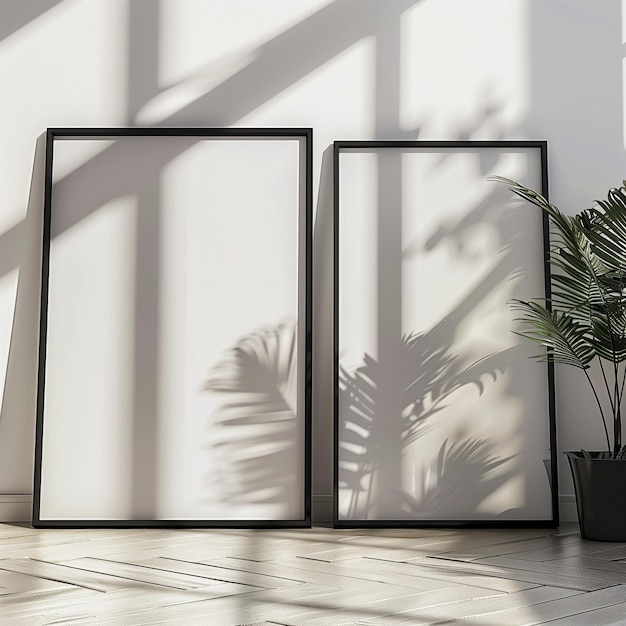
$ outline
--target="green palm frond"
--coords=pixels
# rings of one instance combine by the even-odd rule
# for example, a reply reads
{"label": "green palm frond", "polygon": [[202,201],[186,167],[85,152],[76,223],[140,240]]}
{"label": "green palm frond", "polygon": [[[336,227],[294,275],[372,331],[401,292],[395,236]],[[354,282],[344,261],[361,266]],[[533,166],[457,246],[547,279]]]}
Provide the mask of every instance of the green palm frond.
{"label": "green palm frond", "polygon": [[[547,352],[537,355],[538,360],[565,364],[587,370],[594,359],[598,359],[613,418],[613,458],[621,451],[621,403],[626,385],[626,370],[619,365],[626,362],[626,180],[621,188],[609,190],[606,200],[596,201],[593,207],[574,216],[565,215],[540,194],[512,180],[501,177],[491,178],[507,185],[512,192],[541,209],[547,216],[550,227],[550,252],[548,260],[554,271],[551,277],[552,298],[543,305],[535,301],[525,302],[515,301],[513,307],[522,313],[518,319],[524,328],[519,334],[545,347]],[[597,390],[591,378],[587,375],[603,418],[604,414]],[[614,381],[609,383],[603,364],[609,362]]]}
{"label": "green palm frond", "polygon": [[592,324],[592,328],[589,339],[599,357],[618,364],[622,363],[626,361],[626,322],[624,311],[620,311],[610,312],[611,303],[608,303],[609,311],[597,312],[593,315]]}
{"label": "green palm frond", "polygon": [[594,255],[606,265],[609,269],[622,274],[626,267],[626,189],[623,187],[619,189],[611,189],[608,194],[607,200],[596,201],[596,207],[580,213],[579,220],[589,239]]}
{"label": "green palm frond", "polygon": [[551,224],[554,228],[556,237],[553,239],[553,243],[559,247],[570,251],[577,252],[581,243],[580,236],[580,230],[576,218],[564,214],[555,206],[549,203],[545,197],[538,193],[522,185],[518,182],[504,177],[497,176],[493,176],[489,179],[506,184],[510,190],[523,199],[533,204],[543,210],[549,216]]}
{"label": "green palm frond", "polygon": [[589,329],[573,318],[557,311],[551,311],[537,302],[529,301],[514,300],[512,304],[513,309],[522,313],[516,320],[523,323],[525,330],[516,331],[516,333],[545,347],[547,350],[533,357],[540,361],[550,361],[569,365],[586,370],[596,354],[593,347],[589,341]]}

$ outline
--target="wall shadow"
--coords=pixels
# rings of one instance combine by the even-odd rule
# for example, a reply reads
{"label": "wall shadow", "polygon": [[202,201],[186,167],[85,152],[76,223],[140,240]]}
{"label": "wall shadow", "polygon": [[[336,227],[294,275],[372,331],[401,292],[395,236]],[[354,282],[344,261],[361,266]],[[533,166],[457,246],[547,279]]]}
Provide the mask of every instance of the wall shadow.
{"label": "wall shadow", "polygon": [[[45,150],[46,139],[44,133],[36,140],[26,217],[21,224],[2,236],[3,244],[0,255],[0,263],[6,274],[15,262],[19,270],[6,375],[0,411],[0,439],[3,459],[8,459],[8,465],[13,471],[32,476],[33,467],[32,442],[34,438],[34,419],[7,420],[6,415],[35,416],[37,389],[37,361],[32,357],[38,353],[38,339],[40,304],[41,270],[42,213],[44,192]],[[27,449],[31,454],[23,454]]]}
{"label": "wall shadow", "polygon": [[[313,427],[312,433],[313,459],[313,494],[331,494],[333,481],[333,471],[331,460],[333,456],[333,424],[332,399],[334,394],[333,365],[333,271],[334,267],[333,248],[333,147],[329,146],[323,151],[313,241],[313,257],[314,263],[313,286],[313,395],[312,399]],[[312,515],[314,519],[329,519],[329,514],[324,512],[322,502],[317,508],[314,500]]]}
{"label": "wall shadow", "polygon": [[0,23],[0,42],[35,21],[53,8],[63,4],[63,0],[30,0],[26,2],[22,0],[3,0],[3,14]]}
{"label": "wall shadow", "polygon": [[278,512],[278,518],[285,517],[290,509],[301,506],[303,473],[293,472],[293,468],[302,466],[304,434],[304,415],[298,415],[298,342],[297,321],[282,322],[256,330],[239,339],[210,370],[203,389],[219,398],[219,407],[206,423],[207,441],[205,445],[213,462],[207,466],[203,479],[211,495],[206,501],[209,505],[217,493],[218,501],[234,505],[271,505]]}
{"label": "wall shadow", "polygon": [[[473,386],[481,396],[485,387],[506,371],[509,364],[509,355],[506,351],[491,355],[474,363],[469,367],[463,367],[458,356],[450,351],[450,346],[433,343],[428,333],[407,335],[402,338],[402,359],[396,359],[403,374],[397,389],[399,412],[391,415],[380,413],[378,380],[381,376],[381,365],[369,355],[364,355],[364,364],[351,373],[341,368],[339,376],[340,449],[339,488],[350,491],[348,510],[344,513],[347,519],[372,519],[371,515],[377,508],[372,501],[373,490],[387,494],[383,509],[396,519],[453,519],[458,513],[459,499],[467,506],[468,517],[477,512],[478,506],[492,491],[515,475],[515,467],[509,464],[508,469],[493,476],[492,471],[514,459],[497,455],[498,443],[496,439],[469,437],[451,442],[446,437],[433,461],[433,451],[427,448],[413,479],[419,498],[399,488],[404,483],[402,466],[395,483],[389,482],[388,474],[379,472],[389,461],[387,455],[393,453],[398,459],[402,459],[404,449],[428,432],[441,426],[439,413],[444,409],[454,393],[465,386]],[[381,431],[399,433],[398,440],[381,449]],[[392,420],[398,425],[390,430]],[[471,503],[466,499],[472,494]]]}
{"label": "wall shadow", "polygon": [[[216,87],[183,105],[167,119],[151,119],[152,124],[188,125],[197,123],[228,127],[334,58],[365,37],[374,36],[377,40],[385,37],[389,30],[388,24],[396,24],[391,34],[396,33],[402,13],[424,0],[388,0],[383,4],[375,0],[335,0],[257,48],[251,61],[242,69]],[[386,103],[391,99],[397,103],[397,86],[393,89],[377,89],[376,109],[386,110],[390,108]],[[397,76],[399,70],[393,66],[379,66],[376,70],[377,83],[388,80],[387,76]],[[378,132],[386,132],[388,125],[397,130],[397,107],[393,105],[396,115],[391,123],[387,122]],[[390,59],[398,59],[399,40],[393,39],[391,44],[396,50]],[[382,124],[380,114],[377,120]],[[197,79],[197,75],[188,78]]]}
{"label": "wall shadow", "polygon": [[[198,139],[191,137],[170,137],[165,144],[157,138],[129,138],[114,142],[97,155],[53,184],[53,194],[64,210],[54,212],[51,221],[51,256],[53,260],[56,238],[80,224],[115,199],[132,196],[135,200],[135,254],[131,274],[133,282],[133,300],[128,303],[133,315],[132,377],[133,383],[131,404],[133,408],[131,498],[133,514],[131,519],[152,519],[157,509],[157,479],[158,455],[156,419],[159,388],[159,333],[161,313],[161,239],[160,174],[167,164],[197,143]],[[154,142],[154,148],[150,149],[150,142]]]}

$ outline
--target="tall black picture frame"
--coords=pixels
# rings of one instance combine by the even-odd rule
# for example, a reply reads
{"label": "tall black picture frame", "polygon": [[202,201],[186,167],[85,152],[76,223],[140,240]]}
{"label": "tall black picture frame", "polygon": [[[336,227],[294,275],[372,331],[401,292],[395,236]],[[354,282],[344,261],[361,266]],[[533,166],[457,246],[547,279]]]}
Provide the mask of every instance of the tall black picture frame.
{"label": "tall black picture frame", "polygon": [[312,130],[308,128],[52,128],[47,131],[33,521],[35,527],[308,527],[311,523],[311,448]]}
{"label": "tall black picture frame", "polygon": [[504,186],[488,179],[498,175],[517,180],[548,195],[547,146],[546,141],[338,141],[334,142],[334,526],[338,527],[408,527],[449,526],[472,527],[558,526],[558,500],[553,365],[531,360],[537,349],[514,334],[516,324],[509,300],[550,296],[548,219],[534,207],[526,206]]}

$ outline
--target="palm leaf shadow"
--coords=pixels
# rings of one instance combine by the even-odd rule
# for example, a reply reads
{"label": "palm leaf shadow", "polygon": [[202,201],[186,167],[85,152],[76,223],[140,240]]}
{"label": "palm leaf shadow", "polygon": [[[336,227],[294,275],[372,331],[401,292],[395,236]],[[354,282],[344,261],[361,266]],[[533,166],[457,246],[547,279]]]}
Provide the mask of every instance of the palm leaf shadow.
{"label": "palm leaf shadow", "polygon": [[301,465],[302,455],[299,444],[303,431],[303,424],[297,412],[297,336],[295,320],[256,330],[240,338],[210,370],[203,389],[219,397],[218,409],[211,415],[209,427],[211,440],[207,445],[216,461],[206,474],[207,485],[213,493],[217,493],[220,501],[235,504],[288,504],[301,486],[301,480],[295,468]]}
{"label": "palm leaf shadow", "polygon": [[407,510],[413,513],[428,514],[445,518],[458,514],[458,503],[471,493],[473,503],[480,504],[498,488],[511,478],[512,472],[494,471],[515,457],[498,457],[491,453],[494,447],[491,439],[469,438],[449,445],[449,439],[444,440],[436,457],[428,463],[423,463],[420,471],[415,473],[415,481],[418,486],[419,499],[405,492],[399,494],[403,500]]}
{"label": "palm leaf shadow", "polygon": [[[398,447],[400,451],[440,423],[434,417],[447,406],[447,401],[454,392],[468,385],[474,385],[480,395],[484,392],[486,378],[495,381],[505,370],[509,349],[490,355],[464,367],[459,357],[451,354],[447,346],[435,345],[428,334],[412,333],[402,336],[402,357],[405,376],[400,388],[402,412],[395,417],[401,421],[401,440]],[[340,425],[339,441],[341,460],[339,467],[339,488],[350,492],[347,516],[360,516],[369,510],[372,487],[372,477],[380,466],[377,430],[388,427],[376,413],[377,381],[381,375],[379,362],[366,353],[362,364],[351,373],[341,366],[339,374],[339,414],[343,419]],[[493,459],[486,453],[490,442],[473,440],[471,445],[454,444],[439,460],[451,465],[445,471],[445,478],[451,486],[451,478],[456,471],[463,473],[462,453],[468,453],[465,460],[473,475],[472,480],[479,480],[477,473],[480,467],[484,476],[495,468]],[[444,487],[445,481],[438,480],[438,503],[443,506],[445,500],[454,494],[450,485]],[[406,510],[412,496],[397,491],[402,509]],[[433,496],[430,492],[426,504],[430,507]]]}

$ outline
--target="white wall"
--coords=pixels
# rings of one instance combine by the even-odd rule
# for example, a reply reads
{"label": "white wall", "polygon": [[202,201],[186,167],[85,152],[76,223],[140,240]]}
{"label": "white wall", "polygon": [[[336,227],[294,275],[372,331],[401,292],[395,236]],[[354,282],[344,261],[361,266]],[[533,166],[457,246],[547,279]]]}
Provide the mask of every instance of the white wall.
{"label": "white wall", "polygon": [[[625,169],[622,87],[622,9],[619,0],[508,0],[229,0],[4,0],[0,5],[0,361],[0,518],[29,518],[28,499],[32,486],[37,340],[39,205],[35,197],[27,213],[36,138],[48,127],[151,125],[212,126],[311,126],[314,130],[314,165],[316,282],[315,286],[314,491],[318,517],[328,515],[332,489],[331,318],[331,222],[330,157],[326,150],[334,139],[484,139],[525,138],[549,140],[551,200],[568,211],[577,211],[623,180]],[[558,372],[559,449],[600,446],[602,433],[596,420],[588,420],[593,406],[577,372]],[[565,464],[561,463],[561,489],[570,519],[572,486]]]}

